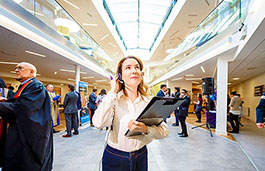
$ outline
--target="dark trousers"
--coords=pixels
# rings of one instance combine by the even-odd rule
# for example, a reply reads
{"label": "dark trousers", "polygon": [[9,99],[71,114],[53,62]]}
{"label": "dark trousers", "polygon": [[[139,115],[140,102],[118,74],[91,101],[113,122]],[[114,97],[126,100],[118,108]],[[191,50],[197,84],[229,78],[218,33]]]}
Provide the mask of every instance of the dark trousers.
{"label": "dark trousers", "polygon": [[189,135],[187,133],[187,129],[185,121],[186,120],[186,116],[179,116],[178,118],[180,122],[182,130],[181,134],[182,133],[186,135]]}
{"label": "dark trousers", "polygon": [[92,119],[95,112],[95,110],[91,109],[90,108],[91,115],[90,120],[90,124],[93,124]]}
{"label": "dark trousers", "polygon": [[103,171],[147,171],[148,169],[147,154],[147,150],[146,146],[137,151],[131,152],[126,152],[115,149],[107,145],[103,155],[102,168]]}
{"label": "dark trousers", "polygon": [[71,135],[71,131],[73,126],[75,132],[78,133],[78,128],[77,117],[77,113],[73,113],[69,114],[70,113],[65,113],[66,126],[67,130],[67,135]]}
{"label": "dark trousers", "polygon": [[[229,120],[232,127],[233,128],[233,132],[239,132],[239,115],[235,115],[231,113],[229,113]],[[235,120],[235,124],[234,122]]]}
{"label": "dark trousers", "polygon": [[174,112],[176,123],[175,121],[176,125],[179,125],[178,112],[176,109]]}
{"label": "dark trousers", "polygon": [[198,106],[197,104],[195,112],[199,122],[200,120],[201,122],[201,116],[202,106]]}

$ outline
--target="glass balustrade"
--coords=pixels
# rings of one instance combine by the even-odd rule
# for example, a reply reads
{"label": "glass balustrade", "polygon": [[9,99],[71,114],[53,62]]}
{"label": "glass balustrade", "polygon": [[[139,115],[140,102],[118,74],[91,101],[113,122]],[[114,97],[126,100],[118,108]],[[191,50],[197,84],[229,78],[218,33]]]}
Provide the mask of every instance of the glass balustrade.
{"label": "glass balustrade", "polygon": [[[26,10],[46,24],[53,29],[62,35],[76,46],[78,47],[91,57],[97,60],[101,66],[110,72],[114,73],[113,61],[111,58],[93,39],[60,5],[54,0],[13,0],[16,2]],[[88,56],[85,58],[90,58]]]}

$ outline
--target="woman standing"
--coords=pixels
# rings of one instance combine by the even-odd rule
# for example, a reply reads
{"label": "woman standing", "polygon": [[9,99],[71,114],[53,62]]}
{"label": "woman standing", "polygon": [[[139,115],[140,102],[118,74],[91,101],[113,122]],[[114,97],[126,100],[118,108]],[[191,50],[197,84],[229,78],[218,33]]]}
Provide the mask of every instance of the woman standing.
{"label": "woman standing", "polygon": [[100,103],[101,103],[103,99],[106,95],[106,90],[105,89],[101,89],[101,91],[99,95],[97,96],[96,103],[98,107]]}
{"label": "woman standing", "polygon": [[200,94],[198,94],[198,97],[196,103],[195,101],[196,107],[195,112],[198,119],[199,120],[195,121],[200,123],[201,122],[201,118],[202,104],[203,103],[202,99],[202,95]]}
{"label": "woman standing", "polygon": [[[117,75],[111,82],[111,91],[105,96],[104,100],[96,111],[93,120],[95,127],[100,128],[112,126],[107,141],[107,145],[104,152],[102,166],[104,171],[125,171],[129,170],[146,171],[148,170],[147,153],[146,145],[154,139],[160,139],[168,136],[168,128],[166,124],[162,123],[158,126],[147,126],[142,122],[137,122],[135,120],[146,106],[150,100],[147,96],[147,86],[144,84],[142,76],[143,65],[141,60],[133,56],[129,56],[120,60],[117,69]],[[129,137],[124,136],[128,128],[131,132],[140,132],[143,134]]]}

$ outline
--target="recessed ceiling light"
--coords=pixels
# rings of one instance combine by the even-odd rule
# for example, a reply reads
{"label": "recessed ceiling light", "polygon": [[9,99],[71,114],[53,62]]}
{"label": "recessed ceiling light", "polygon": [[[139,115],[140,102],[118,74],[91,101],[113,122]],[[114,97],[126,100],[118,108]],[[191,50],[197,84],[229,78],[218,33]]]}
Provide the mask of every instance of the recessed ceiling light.
{"label": "recessed ceiling light", "polygon": [[96,24],[83,23],[84,26],[94,26],[94,27],[98,25]]}
{"label": "recessed ceiling light", "polygon": [[0,61],[0,64],[7,64],[16,65],[20,63],[12,62],[8,62]]}
{"label": "recessed ceiling light", "polygon": [[202,78],[186,78],[186,80],[202,80]]}
{"label": "recessed ceiling light", "polygon": [[14,2],[18,3],[18,4],[22,2],[24,0],[13,0]]}
{"label": "recessed ceiling light", "polygon": [[166,52],[167,53],[169,54],[170,53],[175,49],[170,48],[172,49],[167,49]]}
{"label": "recessed ceiling light", "polygon": [[173,81],[184,79],[183,78],[183,77],[178,78],[172,79],[170,80]]}
{"label": "recessed ceiling light", "polygon": [[107,34],[100,39],[101,41],[105,39],[105,38],[109,36],[109,34]]}
{"label": "recessed ceiling light", "polygon": [[57,73],[58,72],[54,72],[55,76]]}
{"label": "recessed ceiling light", "polygon": [[69,78],[67,79],[70,81],[77,81],[75,79]]}
{"label": "recessed ceiling light", "polygon": [[[73,70],[64,69],[60,69],[60,71],[67,72],[75,73],[75,71]],[[80,72],[80,74],[86,74],[86,72]]]}
{"label": "recessed ceiling light", "polygon": [[109,43],[110,45],[116,48],[117,46],[112,43]]}
{"label": "recessed ceiling light", "polygon": [[79,10],[80,8],[74,4],[68,1],[69,0],[64,0],[64,1],[74,7]]}
{"label": "recessed ceiling light", "polygon": [[92,76],[88,76],[86,77],[82,77],[82,79],[90,79],[95,77]]}
{"label": "recessed ceiling light", "polygon": [[205,72],[205,70],[203,66],[200,66],[201,69],[204,74]]}
{"label": "recessed ceiling light", "polygon": [[187,74],[185,76],[187,77],[191,77],[195,75],[193,74]]}
{"label": "recessed ceiling light", "polygon": [[38,56],[42,57],[46,57],[46,56],[38,53],[29,51],[25,51],[26,53]]}
{"label": "recessed ceiling light", "polygon": [[241,78],[233,78],[233,80],[239,80]]}
{"label": "recessed ceiling light", "polygon": [[113,57],[117,55],[119,52],[117,52],[113,54]]}
{"label": "recessed ceiling light", "polygon": [[103,79],[105,80],[95,80],[95,82],[105,82],[107,80]]}

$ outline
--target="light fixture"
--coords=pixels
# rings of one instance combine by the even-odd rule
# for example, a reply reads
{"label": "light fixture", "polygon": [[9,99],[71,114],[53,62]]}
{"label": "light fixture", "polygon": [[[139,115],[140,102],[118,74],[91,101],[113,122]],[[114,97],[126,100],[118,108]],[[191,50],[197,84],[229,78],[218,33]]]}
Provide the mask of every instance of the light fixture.
{"label": "light fixture", "polygon": [[100,39],[101,41],[105,39],[105,38],[109,36],[109,34],[107,34]]}
{"label": "light fixture", "polygon": [[239,80],[241,78],[233,78],[233,80]]}
{"label": "light fixture", "polygon": [[57,73],[58,72],[54,72],[55,76]]}
{"label": "light fixture", "polygon": [[83,23],[84,26],[94,26],[94,27],[98,25],[96,24]]}
{"label": "light fixture", "polygon": [[80,8],[74,4],[68,1],[69,0],[64,0],[65,2],[79,10]]}
{"label": "light fixture", "polygon": [[115,52],[113,55],[113,57],[117,55],[119,52]]}
{"label": "light fixture", "polygon": [[67,79],[70,81],[77,81],[75,79],[69,78]]}
{"label": "light fixture", "polygon": [[116,48],[117,46],[110,42],[109,44],[114,47]]}
{"label": "light fixture", "polygon": [[187,78],[184,80],[202,80],[202,78]]}
{"label": "light fixture", "polygon": [[205,72],[205,70],[203,66],[200,66],[201,69],[204,74]]}
{"label": "light fixture", "polygon": [[171,79],[171,81],[174,81],[183,79],[183,77],[178,77],[180,78]]}
{"label": "light fixture", "polygon": [[12,62],[8,62],[0,61],[0,64],[7,64],[16,65],[20,63]]}
{"label": "light fixture", "polygon": [[230,3],[233,3],[233,0],[223,0]]}
{"label": "light fixture", "polygon": [[69,32],[78,32],[80,29],[79,25],[75,22],[69,19],[65,18],[56,18],[54,21],[55,25],[58,26],[63,26],[69,28]]}
{"label": "light fixture", "polygon": [[95,77],[92,76],[88,76],[86,77],[82,77],[82,79],[90,79]]}
{"label": "light fixture", "polygon": [[[60,69],[60,71],[67,72],[75,73],[75,71],[73,70],[64,69]],[[86,74],[86,72],[82,72],[80,71],[81,74]]]}
{"label": "light fixture", "polygon": [[13,0],[14,2],[18,3],[18,4],[22,2],[24,0]]}
{"label": "light fixture", "polygon": [[169,48],[171,49],[167,49],[166,52],[167,53],[169,54],[170,53],[175,49]]}
{"label": "light fixture", "polygon": [[105,80],[95,80],[95,82],[105,82],[107,80],[103,79]]}
{"label": "light fixture", "polygon": [[59,85],[63,85],[65,84],[61,84]]}
{"label": "light fixture", "polygon": [[187,77],[191,77],[195,75],[193,74],[187,74],[185,76]]}
{"label": "light fixture", "polygon": [[199,82],[193,81],[191,82],[195,84],[201,84]]}
{"label": "light fixture", "polygon": [[29,51],[25,51],[26,53],[38,56],[42,57],[46,57],[46,56],[38,53]]}
{"label": "light fixture", "polygon": [[233,83],[228,83],[228,85],[231,85]]}

